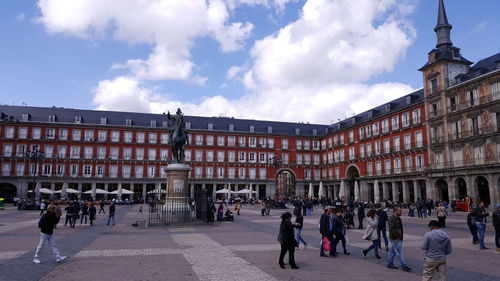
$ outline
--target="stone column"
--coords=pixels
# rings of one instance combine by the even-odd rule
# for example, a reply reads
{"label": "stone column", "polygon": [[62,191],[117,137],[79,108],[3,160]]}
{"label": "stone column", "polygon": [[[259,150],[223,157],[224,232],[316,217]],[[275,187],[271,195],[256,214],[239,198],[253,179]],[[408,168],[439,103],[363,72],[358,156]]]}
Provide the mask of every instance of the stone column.
{"label": "stone column", "polygon": [[82,183],[76,183],[77,185],[77,190],[79,191],[78,196],[79,200],[81,198],[82,194]]}
{"label": "stone column", "polygon": [[142,183],[141,186],[142,184],[142,194],[143,202],[141,203],[148,203],[146,202],[147,194],[146,184]]}
{"label": "stone column", "polygon": [[[108,183],[105,183],[104,186],[104,190],[109,191],[109,188]],[[109,194],[105,194],[105,199],[108,200],[109,198]]]}
{"label": "stone column", "polygon": [[194,198],[194,183],[191,183],[190,186],[190,198]]}
{"label": "stone column", "polygon": [[216,196],[217,184],[213,184],[212,187],[213,187],[212,190],[212,200],[216,201],[215,200]]}
{"label": "stone column", "polygon": [[489,191],[490,195],[490,199],[491,203],[490,206],[492,206],[493,210],[496,210],[494,206],[495,206],[496,203],[500,202],[499,193],[499,188],[497,185],[497,180],[496,182],[497,177],[491,174],[486,177],[488,181]]}
{"label": "stone column", "polygon": [[54,192],[50,195],[50,199],[53,200],[54,200],[55,192],[54,194],[55,190],[55,183],[53,182],[51,182],[51,191]]}
{"label": "stone column", "polygon": [[392,182],[392,192],[393,202],[399,202],[399,198],[398,185],[396,181],[394,182]]}
{"label": "stone column", "polygon": [[385,182],[381,183],[383,184],[383,195],[382,197],[384,200],[388,200],[389,198],[389,182]]}
{"label": "stone column", "polygon": [[96,188],[96,182],[94,182],[91,184],[92,196],[93,201],[95,201],[96,197],[96,192],[95,194]]}
{"label": "stone column", "polygon": [[426,185],[426,192],[427,200],[432,199],[433,201],[437,199],[437,194],[436,189],[434,186],[434,181],[432,180],[428,179],[425,181]]}
{"label": "stone column", "polygon": [[472,176],[466,176],[465,178],[466,184],[467,194],[472,200],[472,202],[476,203],[477,198],[476,193],[476,189],[474,185],[473,178]]}
{"label": "stone column", "polygon": [[419,184],[419,181],[418,180],[414,180],[413,182],[414,194],[415,199],[414,197],[415,203],[419,198],[422,199],[421,192],[421,188]]}
{"label": "stone column", "polygon": [[256,184],[255,187],[255,191],[258,193],[255,193],[256,199],[260,199],[260,184]]}
{"label": "stone column", "polygon": [[409,191],[410,185],[409,187],[410,183],[408,181],[404,181],[402,182],[403,186],[403,201],[405,202],[409,202],[410,200],[410,195],[409,197],[410,193]]}
{"label": "stone column", "polygon": [[448,187],[448,192],[449,202],[447,203],[451,203],[450,202],[458,197],[457,192],[453,183],[453,180],[450,178],[446,179],[446,180]]}

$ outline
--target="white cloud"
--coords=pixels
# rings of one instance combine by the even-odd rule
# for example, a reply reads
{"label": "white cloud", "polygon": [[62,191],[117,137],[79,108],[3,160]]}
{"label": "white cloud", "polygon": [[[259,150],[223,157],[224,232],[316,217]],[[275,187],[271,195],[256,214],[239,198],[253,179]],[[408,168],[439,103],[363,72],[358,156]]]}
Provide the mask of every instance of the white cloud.
{"label": "white cloud", "polygon": [[21,13],[17,15],[16,18],[18,21],[24,21],[25,19],[26,18],[24,13]]}
{"label": "white cloud", "polygon": [[147,59],[131,59],[115,66],[129,69],[131,74],[101,81],[95,90],[93,102],[101,109],[142,111],[159,113],[180,107],[188,114],[211,116],[220,115],[247,118],[328,123],[333,120],[350,116],[413,91],[410,86],[399,83],[366,84],[366,79],[392,70],[395,64],[402,59],[415,36],[415,32],[405,18],[412,10],[412,0],[309,0],[305,3],[298,20],[283,27],[277,32],[255,42],[248,59],[243,66],[233,66],[227,71],[226,78],[241,81],[248,91],[240,98],[228,99],[220,95],[209,96],[197,101],[180,101],[149,86],[146,82],[166,79],[181,80],[203,84],[206,78],[194,74],[196,67],[190,56],[193,39],[203,36],[211,36],[220,43],[222,52],[227,52],[239,49],[254,27],[251,23],[230,23],[228,9],[232,9],[233,5],[284,5],[290,1],[244,0],[211,1],[191,0],[143,1],[121,0],[116,10],[104,8],[110,1],[88,0],[61,1],[67,6],[74,2],[81,12],[75,19],[48,4],[61,3],[56,0],[40,0],[40,6],[43,13],[41,20],[50,32],[68,33],[83,37],[105,36],[111,32],[116,39],[134,43],[144,42],[154,44],[155,48]]}

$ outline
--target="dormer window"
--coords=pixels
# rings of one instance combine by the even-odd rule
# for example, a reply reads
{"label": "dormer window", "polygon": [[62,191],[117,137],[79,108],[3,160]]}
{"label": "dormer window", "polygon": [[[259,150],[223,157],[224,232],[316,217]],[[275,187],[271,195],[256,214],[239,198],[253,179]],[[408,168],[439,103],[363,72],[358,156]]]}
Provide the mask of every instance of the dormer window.
{"label": "dormer window", "polygon": [[300,128],[295,128],[295,133],[296,135],[300,135]]}
{"label": "dormer window", "polygon": [[76,116],[75,119],[75,124],[81,124],[82,122],[82,117],[80,116]]}
{"label": "dormer window", "polygon": [[385,111],[388,112],[391,110],[391,104],[386,104],[385,107]]}
{"label": "dormer window", "polygon": [[373,113],[374,112],[370,111],[368,113],[368,118],[372,118],[373,117]]}
{"label": "dormer window", "polygon": [[273,128],[270,126],[267,127],[267,131],[270,135],[273,131]]}
{"label": "dormer window", "polygon": [[213,130],[213,123],[208,123],[208,128],[206,129],[210,130]]}
{"label": "dormer window", "polygon": [[356,121],[357,120],[353,117],[352,119],[351,117],[351,125],[355,125]]}
{"label": "dormer window", "polygon": [[314,136],[317,136],[317,129],[313,129],[312,131]]}
{"label": "dormer window", "polygon": [[409,105],[411,104],[411,96],[407,96],[406,99],[406,104]]}
{"label": "dormer window", "polygon": [[105,125],[109,122],[108,121],[106,117],[101,117],[100,119],[100,123],[101,125]]}
{"label": "dormer window", "polygon": [[249,131],[253,133],[255,130],[254,126],[252,125],[249,126]]}
{"label": "dormer window", "polygon": [[191,122],[186,122],[186,129],[191,129]]}
{"label": "dormer window", "polygon": [[152,128],[156,127],[156,120],[151,120],[150,123],[150,127],[154,127]]}
{"label": "dormer window", "polygon": [[229,124],[229,131],[234,131],[234,124]]}
{"label": "dormer window", "polygon": [[30,120],[30,114],[26,113],[23,113],[22,116],[22,121],[25,122]]}
{"label": "dormer window", "polygon": [[162,123],[162,127],[165,128],[169,127],[168,126],[168,121],[163,121]]}
{"label": "dormer window", "polygon": [[131,126],[132,124],[132,119],[126,119],[125,125],[127,126]]}
{"label": "dormer window", "polygon": [[458,49],[454,49],[452,50],[453,56],[453,58],[458,59],[460,59],[460,50]]}
{"label": "dormer window", "polygon": [[56,115],[49,115],[48,122],[52,123],[56,122]]}

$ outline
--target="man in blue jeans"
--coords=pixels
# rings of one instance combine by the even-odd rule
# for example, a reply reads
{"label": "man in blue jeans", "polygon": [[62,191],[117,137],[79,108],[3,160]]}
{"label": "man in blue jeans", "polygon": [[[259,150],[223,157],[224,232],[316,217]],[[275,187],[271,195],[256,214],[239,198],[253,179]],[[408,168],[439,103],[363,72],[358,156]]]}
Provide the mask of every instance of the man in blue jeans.
{"label": "man in blue jeans", "polygon": [[[334,210],[330,209],[325,209],[320,219],[320,232],[322,236],[322,242],[324,237],[328,238],[328,239],[330,243],[330,255],[331,257],[335,257],[336,255],[333,249],[334,240],[333,235],[333,224],[331,216]],[[323,243],[321,243],[320,252],[320,256],[323,257],[327,257],[327,256],[324,252],[324,247]]]}
{"label": "man in blue jeans", "polygon": [[115,224],[115,207],[116,209],[114,202],[112,202],[109,208],[109,214],[108,221],[106,225],[110,225],[109,224],[112,219],[113,227]]}
{"label": "man in blue jeans", "polygon": [[393,214],[389,217],[388,221],[389,229],[389,238],[392,245],[392,248],[389,255],[387,262],[387,267],[393,269],[397,269],[397,267],[393,265],[394,258],[397,257],[401,266],[402,270],[406,272],[411,272],[411,268],[408,267],[403,256],[402,248],[403,240],[403,228],[400,216],[401,216],[401,208],[395,207],[393,211]]}
{"label": "man in blue jeans", "polygon": [[488,249],[484,244],[484,237],[486,229],[486,217],[489,216],[489,213],[485,211],[484,206],[484,202],[480,201],[478,208],[477,207],[474,211],[475,220],[478,233],[479,242],[481,251],[482,250],[484,250]]}
{"label": "man in blue jeans", "polygon": [[386,210],[385,212],[385,207],[382,203],[376,213],[378,217],[377,237],[379,237],[379,249],[381,249],[382,239],[383,238],[385,246],[385,250],[389,252],[388,243],[388,239],[386,233],[386,228],[388,217]]}

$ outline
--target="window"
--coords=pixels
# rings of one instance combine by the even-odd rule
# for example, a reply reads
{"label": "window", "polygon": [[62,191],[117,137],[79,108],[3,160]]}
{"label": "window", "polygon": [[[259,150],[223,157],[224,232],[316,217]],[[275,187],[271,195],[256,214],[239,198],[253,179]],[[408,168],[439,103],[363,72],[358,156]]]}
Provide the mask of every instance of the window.
{"label": "window", "polygon": [[405,164],[406,172],[412,172],[412,157],[410,156],[406,157],[405,158]]}
{"label": "window", "polygon": [[143,160],[144,158],[144,149],[142,148],[136,148],[135,156],[136,160]]}
{"label": "window", "polygon": [[365,133],[366,137],[369,137],[367,138],[371,137],[371,125],[370,127],[369,125],[365,127]]}
{"label": "window", "polygon": [[200,167],[195,167],[195,178],[201,178],[202,176],[202,168]]}
{"label": "window", "polygon": [[372,145],[373,144],[369,143],[367,144],[366,145],[366,153],[368,157],[372,155]]}
{"label": "window", "polygon": [[394,116],[394,118],[393,116],[391,120],[392,126],[392,130],[398,130],[399,128],[399,118],[398,116]]}
{"label": "window", "polygon": [[85,147],[84,150],[84,158],[87,159],[92,159],[93,155],[93,148],[91,147]]}
{"label": "window", "polygon": [[12,155],[12,146],[13,148],[12,144],[4,144],[4,148],[3,155],[5,157],[11,157]]}
{"label": "window", "polygon": [[335,168],[335,178],[339,179],[340,172],[339,168]]}
{"label": "window", "polygon": [[393,141],[394,147],[394,151],[400,151],[400,137],[398,136],[396,137],[394,137]]}
{"label": "window", "polygon": [[456,111],[457,109],[456,97],[450,97],[449,100],[449,107],[450,105],[449,110],[451,112]]}
{"label": "window", "polygon": [[61,158],[66,158],[66,146],[58,146],[58,157]]}
{"label": "window", "polygon": [[296,154],[296,164],[298,165],[302,165],[303,163],[303,156],[300,154]]}
{"label": "window", "polygon": [[379,155],[381,152],[380,141],[377,141],[373,144],[375,144],[375,155]]}
{"label": "window", "polygon": [[97,152],[98,150],[98,159],[105,159],[106,157],[106,147],[98,147]]}
{"label": "window", "polygon": [[249,175],[250,179],[255,179],[256,177],[256,169],[254,168],[250,168],[249,171]]}
{"label": "window", "polygon": [[131,132],[125,132],[124,135],[124,142],[127,143],[131,143],[133,139],[133,133]]}
{"label": "window", "polygon": [[46,131],[46,138],[49,139],[55,139],[55,129],[53,128],[47,128]]}
{"label": "window", "polygon": [[477,117],[473,117],[469,119],[470,121],[470,127],[472,135],[479,135],[480,131],[479,120],[480,117],[478,115]]}
{"label": "window", "polygon": [[97,165],[96,168],[96,176],[99,177],[103,177],[104,175],[104,166],[102,165]]}
{"label": "window", "polygon": [[41,128],[33,128],[32,131],[32,139],[34,139],[39,140],[41,137]]}
{"label": "window", "polygon": [[443,162],[443,153],[441,152],[437,153],[435,153],[434,158],[434,163],[437,169],[438,168],[442,168]]}
{"label": "window", "polygon": [[390,153],[390,139],[385,139],[384,142],[384,153]]}
{"label": "window", "polygon": [[431,116],[435,117],[439,116],[439,105],[438,103],[434,103],[429,106],[431,106],[430,110],[431,114]]}
{"label": "window", "polygon": [[395,160],[394,158],[394,173],[401,173],[401,160],[400,158],[396,158]]}
{"label": "window", "polygon": [[132,148],[128,147],[124,148],[123,149],[123,158],[124,160],[128,160],[132,159]]}
{"label": "window", "polygon": [[150,132],[148,136],[148,140],[150,144],[154,144],[157,143],[157,133],[153,132]]}
{"label": "window", "polygon": [[150,178],[154,178],[156,173],[155,174],[156,170],[155,166],[148,166],[148,177]]}
{"label": "window", "polygon": [[302,141],[300,140],[296,140],[296,148],[297,150],[301,150],[302,148]]}
{"label": "window", "polygon": [[231,162],[236,162],[236,153],[234,151],[230,151],[229,153],[228,151],[228,161]]}
{"label": "window", "polygon": [[344,149],[341,149],[339,152],[340,157],[340,161],[344,161],[345,159]]}
{"label": "window", "polygon": [[498,82],[490,85],[490,94],[492,98],[492,100],[496,100],[500,99],[500,82]]}
{"label": "window", "polygon": [[310,180],[311,178],[311,170],[307,169],[305,169],[304,172],[304,176],[306,180]]}
{"label": "window", "polygon": [[45,145],[44,149],[45,151],[44,157],[47,158],[52,158],[53,156],[53,146],[49,145]]}
{"label": "window", "polygon": [[144,173],[144,171],[143,166],[135,166],[135,171],[134,171],[136,179],[137,178],[142,178]]}
{"label": "window", "polygon": [[368,162],[367,165],[367,170],[368,176],[372,176],[373,174],[373,164],[370,162]]}
{"label": "window", "polygon": [[403,113],[402,116],[402,127],[405,128],[409,126],[410,125],[409,122],[409,114],[407,113]]}
{"label": "window", "polygon": [[265,138],[259,138],[259,145],[261,148],[265,148],[267,145],[267,139]]}
{"label": "window", "polygon": [[239,156],[238,161],[241,162],[246,162],[246,152],[239,152]]}
{"label": "window", "polygon": [[130,119],[126,119],[125,125],[127,126],[131,126],[132,124],[132,120]]}
{"label": "window", "polygon": [[218,136],[217,139],[218,146],[224,146],[225,144],[225,137],[223,136]]}
{"label": "window", "polygon": [[305,154],[303,155],[304,159],[304,164],[306,165],[310,165],[311,163],[311,158],[309,154]]}
{"label": "window", "polygon": [[244,168],[239,168],[238,171],[238,175],[240,179],[244,179],[246,175],[246,169]]}
{"label": "window", "polygon": [[163,144],[168,144],[169,140],[169,134],[165,133],[161,133],[163,134],[160,134],[160,143]]}
{"label": "window", "polygon": [[98,130],[98,140],[99,142],[103,142],[107,141],[107,131],[100,130],[99,132]]}
{"label": "window", "polygon": [[192,154],[191,150],[185,150],[185,161],[191,161],[192,155]]}
{"label": "window", "polygon": [[225,160],[225,152],[223,151],[218,151],[217,154],[217,161],[220,162],[224,162]]}
{"label": "window", "polygon": [[206,141],[207,145],[211,146],[214,145],[214,136],[210,135],[208,136],[206,136]]}
{"label": "window", "polygon": [[269,148],[274,148],[274,138],[268,138],[268,144]]}
{"label": "window", "polygon": [[52,165],[50,164],[44,164],[43,166],[42,175],[46,176],[50,176],[52,173]]}
{"label": "window", "polygon": [[26,139],[27,138],[27,134],[28,130],[26,127],[22,127],[18,129],[18,138],[22,139]]}
{"label": "window", "polygon": [[260,168],[259,171],[259,178],[262,179],[266,179],[266,169],[264,168]]}
{"label": "window", "polygon": [[155,128],[157,125],[157,124],[156,120],[151,120],[150,123],[150,127],[151,127]]}
{"label": "window", "polygon": [[410,149],[411,147],[411,135],[409,134],[405,134],[404,137],[404,149]]}
{"label": "window", "polygon": [[475,146],[473,149],[475,163],[478,164],[484,164],[484,151],[483,146]]}
{"label": "window", "polygon": [[341,134],[339,137],[340,141],[340,145],[344,145],[344,134]]}
{"label": "window", "polygon": [[362,128],[360,128],[358,129],[359,133],[359,138],[360,140],[364,139],[364,129]]}
{"label": "window", "polygon": [[289,147],[289,143],[288,139],[281,139],[281,145],[282,149],[288,149]]}
{"label": "window", "polygon": [[114,165],[113,165],[109,167],[109,171],[111,179],[112,178],[116,178],[118,175],[118,166]]}
{"label": "window", "polygon": [[144,143],[145,141],[145,133],[143,132],[137,132],[136,135],[136,142],[139,143]]}
{"label": "window", "polygon": [[78,176],[79,172],[78,174],[79,166],[76,164],[72,164],[71,167],[70,171],[70,175],[74,177]]}
{"label": "window", "polygon": [[421,131],[417,131],[415,134],[415,143],[416,147],[421,147],[423,146],[423,142],[422,133]]}
{"label": "window", "polygon": [[391,168],[391,161],[389,160],[385,160],[385,162],[384,169],[386,174],[389,175],[390,175],[392,171]]}
{"label": "window", "polygon": [[354,131],[350,130],[352,131],[349,131],[348,135],[349,143],[353,143],[354,141]]}
{"label": "window", "polygon": [[304,150],[310,150],[310,141],[306,140],[303,142],[303,146]]}
{"label": "window", "polygon": [[196,150],[195,153],[195,161],[199,162],[203,161],[203,151],[199,150]]}
{"label": "window", "polygon": [[372,125],[372,132],[374,136],[380,135],[379,134],[379,124],[378,122],[373,124]]}
{"label": "window", "polygon": [[120,132],[118,131],[112,131],[111,134],[111,141],[114,142],[119,142],[120,140]]}
{"label": "window", "polygon": [[28,147],[24,144],[17,144],[16,149],[16,156],[19,157],[24,157],[26,152],[26,147]]}
{"label": "window", "polygon": [[288,153],[283,153],[282,156],[282,163],[286,165],[289,164],[289,157]]}
{"label": "window", "polygon": [[224,178],[224,168],[222,167],[218,167],[217,170],[217,177],[220,179]]}
{"label": "window", "polygon": [[82,117],[80,116],[76,116],[75,119],[75,124],[81,124],[82,122]]}
{"label": "window", "polygon": [[453,162],[453,166],[455,167],[459,167],[463,165],[463,150],[461,149],[456,149],[452,151]]}
{"label": "window", "polygon": [[232,179],[236,178],[235,177],[235,168],[228,168],[228,177]]}
{"label": "window", "polygon": [[152,161],[156,160],[156,151],[157,153],[156,149],[150,149],[152,148],[148,149],[148,160]]}
{"label": "window", "polygon": [[431,94],[436,93],[437,93],[438,89],[438,86],[437,79],[435,78],[430,80],[431,88]]}
{"label": "window", "polygon": [[390,120],[386,119],[382,121],[382,133],[386,133],[389,132],[389,121]]}
{"label": "window", "polygon": [[256,138],[254,137],[249,137],[249,147],[256,147],[257,143]]}
{"label": "window", "polygon": [[16,175],[19,176],[23,176],[24,174],[24,169],[25,165],[21,163],[17,163],[16,166]]}
{"label": "window", "polygon": [[100,124],[102,125],[106,125],[107,123],[107,118],[105,117],[101,117],[100,120]]}
{"label": "window", "polygon": [[242,136],[241,135],[238,139],[238,144],[239,146],[244,147],[246,144],[246,138]]}
{"label": "window", "polygon": [[59,176],[64,176],[65,169],[65,165],[63,164],[57,164],[56,169],[56,175]]}
{"label": "window", "polygon": [[349,159],[352,160],[355,158],[355,149],[354,147],[350,147],[349,150]]}
{"label": "window", "polygon": [[256,158],[256,153],[254,152],[249,152],[248,154],[249,162],[252,163],[256,163],[257,159]]}
{"label": "window", "polygon": [[419,109],[412,111],[413,123],[414,125],[417,124],[421,123],[421,114],[420,109]]}
{"label": "window", "polygon": [[359,147],[360,153],[360,157],[365,157],[365,145],[363,144],[362,143]]}
{"label": "window", "polygon": [[214,152],[212,151],[206,151],[206,161],[211,162],[215,161],[214,160]]}
{"label": "window", "polygon": [[78,146],[71,146],[71,155],[70,157],[74,159],[76,159],[80,158],[80,147]]}
{"label": "window", "polygon": [[80,141],[81,139],[81,130],[73,130],[72,133],[72,140],[75,141]]}
{"label": "window", "polygon": [[131,167],[128,165],[124,165],[126,166],[122,166],[122,177],[127,178],[131,177],[130,176],[131,171]]}
{"label": "window", "polygon": [[5,138],[10,138],[8,139],[14,138],[14,127],[6,127],[5,130]]}
{"label": "window", "polygon": [[48,122],[50,123],[54,123],[56,120],[56,115],[49,115]]}
{"label": "window", "polygon": [[90,177],[92,174],[92,166],[90,165],[84,165],[83,173],[84,177]]}
{"label": "window", "polygon": [[469,105],[472,106],[478,105],[479,104],[478,93],[478,89],[474,89],[474,90],[468,92]]}
{"label": "window", "polygon": [[115,147],[113,147],[110,149],[110,153],[111,159],[116,160],[118,159],[119,155],[119,148]]}
{"label": "window", "polygon": [[196,135],[195,138],[195,144],[198,145],[203,145],[203,135]]}

